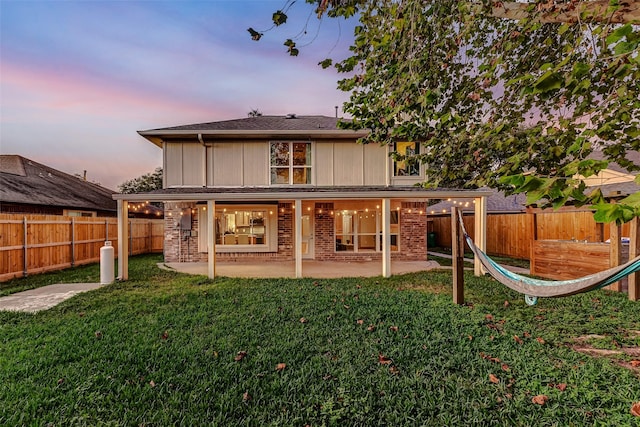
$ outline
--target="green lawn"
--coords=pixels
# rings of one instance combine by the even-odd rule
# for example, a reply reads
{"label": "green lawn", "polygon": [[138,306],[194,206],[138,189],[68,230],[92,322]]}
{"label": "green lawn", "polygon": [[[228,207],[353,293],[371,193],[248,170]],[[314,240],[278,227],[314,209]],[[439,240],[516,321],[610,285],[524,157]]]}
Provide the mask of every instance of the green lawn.
{"label": "green lawn", "polygon": [[[495,261],[504,265],[530,269],[530,264],[529,260],[518,259],[514,258],[491,255],[490,257]],[[443,257],[438,257],[440,256],[430,254],[428,257],[430,260],[434,260],[438,262],[443,266],[451,266],[452,262],[451,258]],[[451,256],[451,248],[435,247],[429,249],[429,252],[445,254],[446,255]],[[469,251],[464,254],[464,258],[473,259],[475,255]],[[473,263],[465,261],[465,267],[473,267]]]}
{"label": "green lawn", "polygon": [[[304,280],[282,279],[245,280],[221,278],[215,280],[158,270],[155,255],[131,258],[130,280],[77,296],[48,311],[36,315],[0,312],[0,425],[117,425],[150,426],[180,425],[385,426],[588,425],[639,426],[640,418],[631,414],[632,405],[640,400],[640,374],[622,365],[632,357],[594,358],[571,350],[572,338],[597,333],[592,343],[600,348],[640,347],[640,303],[629,302],[624,295],[599,291],[563,299],[541,300],[535,308],[524,305],[521,297],[488,278],[466,277],[468,306],[453,306],[450,293],[451,274],[447,270],[392,278]],[[532,402],[539,394],[548,397],[543,406]]]}

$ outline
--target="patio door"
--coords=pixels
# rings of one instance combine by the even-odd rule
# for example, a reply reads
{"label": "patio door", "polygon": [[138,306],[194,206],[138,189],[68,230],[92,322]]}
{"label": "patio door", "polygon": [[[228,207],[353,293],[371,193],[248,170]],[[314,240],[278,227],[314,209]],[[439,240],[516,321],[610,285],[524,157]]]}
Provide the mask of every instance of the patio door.
{"label": "patio door", "polygon": [[302,230],[302,255],[303,259],[314,259],[314,235],[313,214],[304,214],[301,216]]}

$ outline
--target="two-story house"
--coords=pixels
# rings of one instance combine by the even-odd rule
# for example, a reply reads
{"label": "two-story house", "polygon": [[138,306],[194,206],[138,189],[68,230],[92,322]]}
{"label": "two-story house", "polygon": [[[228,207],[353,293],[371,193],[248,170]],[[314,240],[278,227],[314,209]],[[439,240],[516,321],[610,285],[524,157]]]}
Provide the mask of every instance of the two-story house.
{"label": "two-story house", "polygon": [[[463,190],[428,190],[415,185],[426,180],[420,164],[392,160],[389,155],[392,150],[407,155],[420,153],[420,143],[399,140],[394,147],[376,144],[357,144],[357,140],[368,132],[338,129],[338,118],[319,116],[288,116],[263,116],[142,131],[138,133],[163,150],[164,189],[138,196],[148,201],[165,202],[165,262],[208,262],[209,277],[215,277],[215,260],[243,260],[264,261],[267,269],[271,260],[295,261],[296,277],[302,277],[303,259],[349,261],[371,261],[379,266],[382,276],[390,276],[391,260],[427,260],[427,199],[471,198],[476,207],[475,239],[482,245],[485,227],[487,192]],[[133,195],[115,195],[119,203],[119,216],[126,217],[127,203]],[[125,225],[119,228],[119,253],[128,254]],[[126,259],[120,263],[119,278],[127,279]]]}

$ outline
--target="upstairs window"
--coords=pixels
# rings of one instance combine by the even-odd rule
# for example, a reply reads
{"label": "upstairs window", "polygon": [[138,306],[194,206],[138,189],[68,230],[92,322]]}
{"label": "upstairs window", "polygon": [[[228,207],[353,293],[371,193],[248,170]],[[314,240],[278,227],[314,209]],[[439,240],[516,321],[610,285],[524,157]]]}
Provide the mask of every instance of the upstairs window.
{"label": "upstairs window", "polygon": [[273,185],[290,185],[311,184],[311,142],[270,142],[270,183]]}
{"label": "upstairs window", "polygon": [[419,149],[419,143],[415,142],[395,142],[394,150],[396,155],[394,163],[394,176],[398,177],[405,176],[420,176],[420,167],[418,159],[412,156],[420,154]]}

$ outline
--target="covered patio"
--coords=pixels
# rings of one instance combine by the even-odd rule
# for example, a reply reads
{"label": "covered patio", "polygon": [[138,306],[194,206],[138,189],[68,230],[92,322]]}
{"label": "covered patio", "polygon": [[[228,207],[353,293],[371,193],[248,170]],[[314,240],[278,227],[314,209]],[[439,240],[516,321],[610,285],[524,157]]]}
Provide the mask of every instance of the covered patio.
{"label": "covered patio", "polygon": [[[203,255],[207,262],[192,262],[170,263],[175,269],[200,271],[211,279],[219,275],[241,277],[337,277],[378,276],[389,277],[393,274],[399,274],[433,268],[435,264],[427,262],[426,247],[421,248],[420,259],[392,259],[392,253],[397,254],[392,246],[392,206],[408,215],[418,216],[417,208],[411,209],[416,204],[424,205],[431,199],[468,199],[473,201],[475,215],[474,240],[481,249],[486,249],[486,199],[490,192],[483,190],[431,190],[413,186],[399,187],[372,186],[368,187],[328,187],[276,188],[270,187],[234,188],[169,188],[146,194],[118,194],[114,196],[118,203],[118,253],[121,260],[118,264],[118,280],[128,280],[128,231],[127,222],[129,202],[139,200],[165,202],[183,202],[198,203],[202,214],[202,237],[208,250]],[[285,259],[264,259],[259,262],[255,259],[248,263],[240,259],[230,261],[218,256],[224,248],[218,249],[216,241],[216,212],[224,207],[226,203],[278,203],[280,207],[273,215],[282,210],[289,219],[290,229],[285,231],[291,240],[291,250]],[[377,248],[370,256],[362,253],[347,260],[340,251],[340,259],[305,259],[303,248],[308,249],[308,243],[303,240],[303,206],[315,205],[318,214],[328,215],[319,206],[332,206],[343,201],[358,201],[374,203],[379,215],[379,233],[375,239]],[[414,245],[413,236],[417,242],[426,242],[426,230],[413,221],[408,221],[402,231],[406,245]],[[319,237],[334,233],[333,229],[318,229]],[[476,275],[483,274],[480,263],[476,262],[474,269]],[[420,209],[419,215],[424,218],[427,209]]]}

